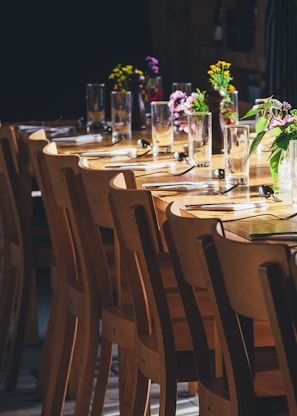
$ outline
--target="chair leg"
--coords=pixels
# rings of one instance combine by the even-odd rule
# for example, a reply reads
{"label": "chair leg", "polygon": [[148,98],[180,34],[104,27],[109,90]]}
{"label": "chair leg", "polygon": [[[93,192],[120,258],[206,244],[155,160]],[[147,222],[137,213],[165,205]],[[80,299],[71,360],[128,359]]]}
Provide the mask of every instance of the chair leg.
{"label": "chair leg", "polygon": [[24,345],[34,345],[38,344],[39,340],[38,325],[38,308],[37,304],[36,281],[36,273],[35,269],[32,269],[31,289],[30,294],[29,300],[28,313],[26,325],[25,334]]}
{"label": "chair leg", "polygon": [[9,268],[7,262],[4,263],[7,263],[3,265],[3,277],[1,285],[0,296],[0,331],[1,335],[0,340],[0,367],[4,366],[6,352],[9,339],[10,325],[13,318],[13,311],[16,299],[17,287],[15,280],[18,276],[14,276],[9,272]]}
{"label": "chair leg", "polygon": [[[84,341],[82,351],[80,370],[80,375],[78,385],[74,414],[78,416],[89,414],[90,405],[94,381],[98,352],[99,334],[100,320],[95,318],[91,318],[86,320],[84,328]],[[96,313],[95,311],[89,315],[95,317]]]}
{"label": "chair leg", "polygon": [[95,389],[93,399],[92,405],[91,416],[97,416],[103,414],[104,403],[109,380],[110,372],[112,361],[112,354],[113,344],[109,341],[106,338],[102,337],[101,344],[101,348],[99,365]]}
{"label": "chair leg", "polygon": [[149,416],[150,414],[150,406],[149,408],[150,400],[150,384],[151,384],[150,380],[139,371],[137,371],[137,381],[133,403],[131,414],[131,416],[134,415],[144,415]]}
{"label": "chair leg", "polygon": [[[13,332],[11,340],[7,365],[6,374],[4,385],[5,390],[10,391],[16,389],[24,342],[25,334],[25,329],[27,320],[29,304],[29,299],[31,288],[31,277],[24,279],[22,275],[22,271],[15,270],[13,274],[15,273],[15,278],[18,279],[18,287],[16,297],[15,319],[14,320]],[[26,270],[23,275],[28,277]]]}
{"label": "chair leg", "polygon": [[61,316],[57,296],[53,294],[51,302],[50,312],[43,347],[39,365],[37,379],[35,389],[35,397],[38,401],[44,399],[48,388],[47,386],[48,384],[49,376],[52,366],[52,362],[55,358],[52,353],[53,347],[53,343],[55,339],[59,339],[59,333],[56,333],[58,323],[61,319]]}
{"label": "chair leg", "polygon": [[56,333],[56,337],[53,344],[52,353],[54,358],[51,359],[52,365],[50,370],[46,393],[42,409],[42,416],[58,416],[62,415],[67,388],[67,386],[72,359],[77,329],[77,318],[76,318],[66,310],[65,314],[61,313],[58,321],[59,329]]}
{"label": "chair leg", "polygon": [[171,377],[166,377],[166,383],[161,381],[160,388],[160,406],[159,415],[162,416],[171,415],[175,415],[176,413],[177,388],[177,385],[176,380],[172,380]]}
{"label": "chair leg", "polygon": [[74,345],[73,354],[69,375],[66,397],[71,400],[76,399],[77,395],[78,386],[80,377],[81,368],[81,364],[83,357],[83,346],[85,341],[84,336],[85,338],[84,319],[77,318],[77,329],[75,341]]}

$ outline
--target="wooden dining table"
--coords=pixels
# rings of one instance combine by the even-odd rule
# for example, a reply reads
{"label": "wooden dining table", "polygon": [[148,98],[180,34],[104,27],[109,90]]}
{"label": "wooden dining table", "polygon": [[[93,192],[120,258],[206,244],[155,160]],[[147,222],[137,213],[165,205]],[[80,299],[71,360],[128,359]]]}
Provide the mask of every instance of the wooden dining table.
{"label": "wooden dining table", "polygon": [[[169,202],[174,201],[179,207],[182,215],[202,217],[214,217],[219,218],[223,221],[226,232],[232,238],[247,240],[251,240],[251,234],[258,235],[262,232],[289,230],[296,231],[296,235],[292,235],[289,239],[281,238],[288,244],[293,247],[297,238],[297,216],[287,220],[281,219],[294,214],[296,210],[292,204],[290,192],[275,189],[276,200],[270,196],[263,196],[258,189],[265,184],[274,187],[268,161],[269,152],[261,151],[255,152],[250,158],[249,178],[248,183],[239,185],[232,190],[228,191],[232,185],[225,179],[219,179],[216,175],[216,169],[224,169],[224,154],[213,154],[210,166],[194,167],[188,171],[190,166],[185,158],[178,162],[176,152],[184,155],[187,143],[187,137],[186,133],[175,131],[174,154],[167,154],[153,155],[149,145],[145,149],[139,144],[140,140],[151,144],[151,130],[148,122],[146,130],[132,131],[132,139],[127,139],[114,143],[110,134],[104,134],[101,141],[97,140],[92,143],[73,145],[61,142],[57,142],[58,151],[62,153],[76,153],[88,158],[89,165],[100,169],[112,168],[117,169],[125,168],[134,170],[137,186],[141,189],[150,189],[154,197],[158,211],[163,212]],[[234,204],[235,208],[244,203],[253,203],[255,207],[247,205],[246,209],[226,210],[222,207],[218,210],[210,210],[206,207],[200,208],[198,205],[212,204],[223,204]],[[164,184],[162,189],[152,187],[157,184]],[[126,149],[131,151],[127,154],[120,154]],[[186,207],[189,205],[197,205],[196,207]],[[274,236],[272,242],[276,241]]]}
{"label": "wooden dining table", "polygon": [[[282,241],[288,244],[294,253],[297,239],[297,216],[287,220],[283,219],[294,214],[296,210],[292,204],[290,193],[275,189],[276,200],[270,196],[266,197],[259,192],[259,187],[265,185],[273,186],[272,179],[269,168],[267,152],[256,152],[250,158],[249,162],[250,166],[248,183],[239,185],[230,190],[232,184],[228,183],[226,179],[217,177],[216,173],[217,169],[224,169],[224,154],[213,154],[210,166],[193,167],[189,170],[190,166],[185,158],[179,161],[175,152],[184,154],[187,143],[187,134],[176,131],[174,145],[174,153],[168,154],[153,155],[149,145],[145,148],[141,147],[140,140],[151,143],[151,131],[149,123],[146,129],[133,132],[132,138],[113,143],[112,138],[109,134],[103,134],[101,140],[96,139],[92,142],[78,145],[65,142],[57,141],[57,145],[59,153],[76,153],[88,159],[89,166],[100,169],[133,169],[135,174],[138,189],[150,189],[153,195],[160,225],[166,217],[165,210],[169,203],[173,201],[178,205],[182,216],[213,217],[222,219],[227,238],[245,241],[251,241],[251,233],[258,234],[287,226],[292,231],[296,231],[290,238],[284,237]],[[227,204],[238,207],[238,204],[252,204],[243,209],[228,210],[223,207],[219,210],[207,210],[207,204]],[[28,137],[23,131],[18,137],[25,143]],[[164,186],[160,189],[152,187],[159,184]],[[267,240],[273,242],[280,241],[272,238]],[[124,154],[125,149],[130,149],[128,153]],[[196,205],[194,208],[188,205]]]}
{"label": "wooden dining table", "polygon": [[[213,154],[210,166],[194,167],[188,171],[190,166],[185,158],[178,162],[176,153],[185,154],[187,143],[187,134],[176,130],[174,140],[174,153],[168,154],[153,155],[149,145],[151,141],[151,130],[150,119],[147,119],[146,129],[132,132],[132,138],[114,142],[110,132],[103,132],[101,136],[97,134],[86,134],[85,130],[71,120],[43,123],[40,127],[46,126],[48,136],[50,140],[57,140],[58,151],[62,153],[76,153],[88,158],[89,165],[100,169],[113,168],[128,168],[134,170],[137,186],[141,189],[151,189],[157,204],[157,208],[164,209],[170,201],[176,201],[183,215],[202,217],[219,217],[224,223],[224,229],[234,237],[249,240],[252,233],[261,233],[261,229],[275,230],[277,224],[290,226],[292,230],[297,229],[297,216],[286,221],[277,217],[284,218],[293,214],[297,211],[292,204],[290,191],[275,190],[278,202],[271,197],[266,197],[259,192],[259,187],[265,185],[274,186],[269,168],[268,157],[270,153],[266,151],[258,151],[253,153],[249,160],[249,179],[247,184],[240,185],[228,192],[231,184],[224,179],[219,179],[215,173],[217,169],[224,169],[224,154]],[[231,211],[222,209],[213,211],[205,208],[186,207],[188,205],[219,204],[224,203],[243,204],[241,203],[255,203],[256,207]],[[23,129],[26,123],[22,123],[22,131],[18,131],[18,136],[24,147],[31,131]],[[159,189],[148,187],[157,183],[181,185],[180,190],[176,187]],[[296,236],[291,236],[290,240],[283,240],[291,246],[295,245],[294,240]],[[83,139],[73,145],[69,138],[81,137]],[[27,123],[27,127],[38,128],[38,122]],[[71,127],[67,133],[62,129],[66,126]],[[181,189],[190,184],[193,189]],[[25,163],[29,163],[29,159],[24,156]],[[141,146],[140,141],[144,142],[145,148]],[[86,144],[85,138],[90,138]],[[128,154],[122,154],[128,149]],[[58,128],[62,128],[60,135]],[[27,155],[24,150],[22,154]],[[193,186],[196,182],[197,187]]]}

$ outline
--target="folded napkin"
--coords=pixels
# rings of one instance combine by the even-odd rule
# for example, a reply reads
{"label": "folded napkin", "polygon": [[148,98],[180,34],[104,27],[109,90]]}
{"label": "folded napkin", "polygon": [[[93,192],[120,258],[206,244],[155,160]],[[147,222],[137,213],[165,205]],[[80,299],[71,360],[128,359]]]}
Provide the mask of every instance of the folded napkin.
{"label": "folded napkin", "polygon": [[101,142],[102,140],[102,135],[100,134],[91,134],[87,135],[84,135],[68,137],[55,137],[50,140],[55,142],[60,146],[66,147],[79,146],[96,142]]}
{"label": "folded napkin", "polygon": [[261,202],[257,202],[235,203],[225,203],[203,204],[188,204],[184,206],[189,210],[191,209],[194,210],[201,210],[222,211],[235,211],[248,209],[261,208],[265,208],[269,206],[268,202],[263,202],[259,201]]}
{"label": "folded napkin", "polygon": [[65,126],[53,127],[42,125],[18,125],[18,130],[29,134],[33,133],[41,129],[45,130],[48,133],[52,136],[58,134],[67,134],[75,131],[75,127],[73,126]]}
{"label": "folded napkin", "polygon": [[157,163],[150,162],[146,163],[110,163],[104,166],[107,168],[132,169],[130,170],[147,170],[160,169],[174,166],[174,163]]}
{"label": "folded napkin", "polygon": [[131,157],[135,157],[136,155],[136,148],[122,148],[124,149],[119,149],[108,151],[95,151],[85,152],[81,152],[80,155],[84,157],[111,157],[121,155],[127,155]]}
{"label": "folded napkin", "polygon": [[156,190],[177,191],[184,191],[199,190],[201,189],[217,187],[219,182],[215,181],[210,181],[212,182],[173,182],[151,183],[146,183],[142,185],[145,188],[152,190]]}

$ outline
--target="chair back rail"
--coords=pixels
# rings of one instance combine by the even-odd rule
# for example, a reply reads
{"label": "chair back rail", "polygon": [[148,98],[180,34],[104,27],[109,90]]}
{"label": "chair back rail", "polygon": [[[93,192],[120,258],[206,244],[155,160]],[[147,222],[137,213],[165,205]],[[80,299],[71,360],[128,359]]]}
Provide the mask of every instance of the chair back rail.
{"label": "chair back rail", "polygon": [[275,369],[262,371],[258,371],[254,364],[255,354],[253,324],[258,321],[269,321],[265,300],[258,272],[259,266],[267,261],[271,261],[279,265],[284,278],[290,275],[289,258],[290,254],[288,246],[278,244],[252,243],[231,240],[221,235],[213,225],[211,237],[201,237],[197,242],[198,251],[205,257],[209,272],[207,275],[209,296],[212,302],[216,323],[222,347],[229,389],[232,413],[240,415],[265,414],[287,414],[288,410],[286,396],[281,372]]}

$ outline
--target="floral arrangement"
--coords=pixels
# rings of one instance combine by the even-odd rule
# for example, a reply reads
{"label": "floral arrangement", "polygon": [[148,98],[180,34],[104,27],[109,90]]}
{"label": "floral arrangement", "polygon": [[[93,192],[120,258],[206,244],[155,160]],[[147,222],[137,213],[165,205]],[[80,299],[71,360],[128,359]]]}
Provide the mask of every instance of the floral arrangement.
{"label": "floral arrangement", "polygon": [[112,89],[117,91],[121,91],[123,92],[129,90],[128,81],[128,77],[135,73],[144,76],[143,93],[143,97],[145,102],[150,102],[154,100],[161,100],[163,93],[160,83],[156,82],[156,77],[159,72],[159,60],[151,56],[148,56],[144,59],[148,67],[144,70],[139,69],[132,66],[134,65],[127,65],[117,64],[112,70],[109,76],[109,80],[113,81],[113,85]]}
{"label": "floral arrangement", "polygon": [[[229,93],[237,89],[230,83],[233,79],[230,72],[231,63],[223,61],[218,61],[216,64],[212,64],[207,74],[209,75],[209,81],[213,88],[219,89],[223,91],[225,96],[222,105],[221,111],[225,124],[229,124],[234,123],[237,118],[237,114],[234,110]],[[181,114],[185,114],[193,112],[206,112],[210,110],[205,102],[205,92],[197,88],[189,97],[183,92],[178,90],[172,93],[169,98],[169,104],[173,112],[175,121],[176,120],[180,130],[187,130],[186,122],[182,120],[178,120]]]}
{"label": "floral arrangement", "polygon": [[[112,70],[109,76],[109,78],[113,83],[113,90],[116,91],[124,92],[128,90],[128,77],[133,74],[134,69],[132,65],[127,65],[117,64]],[[141,75],[143,75],[143,71],[135,70]]]}
{"label": "floral arrangement", "polygon": [[230,92],[236,91],[236,87],[230,82],[234,79],[233,78],[230,71],[231,63],[225,61],[219,60],[216,64],[212,64],[207,72],[209,76],[209,81],[213,88],[224,91],[225,96],[222,103],[222,108],[221,112],[224,119],[225,124],[230,124],[234,123],[237,119],[237,115],[232,104],[230,96]]}
{"label": "floral arrangement", "polygon": [[230,71],[231,63],[224,61],[219,60],[216,64],[214,64],[210,65],[210,68],[207,73],[208,73],[209,77],[209,81],[213,88],[223,90],[226,95],[231,91],[235,91],[237,89],[230,83],[233,79],[233,78]]}
{"label": "floral arrangement", "polygon": [[288,149],[290,140],[297,139],[297,109],[292,109],[291,105],[286,101],[282,102],[272,96],[265,99],[263,103],[255,105],[244,115],[243,119],[253,116],[258,115],[255,128],[256,130],[256,136],[251,145],[250,150],[251,155],[257,148],[264,136],[268,134],[274,138],[271,144],[271,152],[269,157],[270,169],[275,180],[282,152]]}
{"label": "floral arrangement", "polygon": [[205,96],[205,92],[200,91],[197,87],[196,92],[192,92],[190,96],[187,96],[183,91],[177,90],[172,93],[169,98],[169,106],[172,110],[174,119],[179,126],[179,130],[187,131],[187,122],[184,120],[179,120],[181,114],[189,114],[195,112],[208,112],[208,106],[204,103]]}
{"label": "floral arrangement", "polygon": [[144,100],[147,102],[157,101],[162,99],[163,93],[162,85],[160,85],[160,76],[158,79],[157,75],[159,74],[159,60],[151,56],[146,56],[145,60],[147,64],[148,68],[145,72],[144,95]]}

